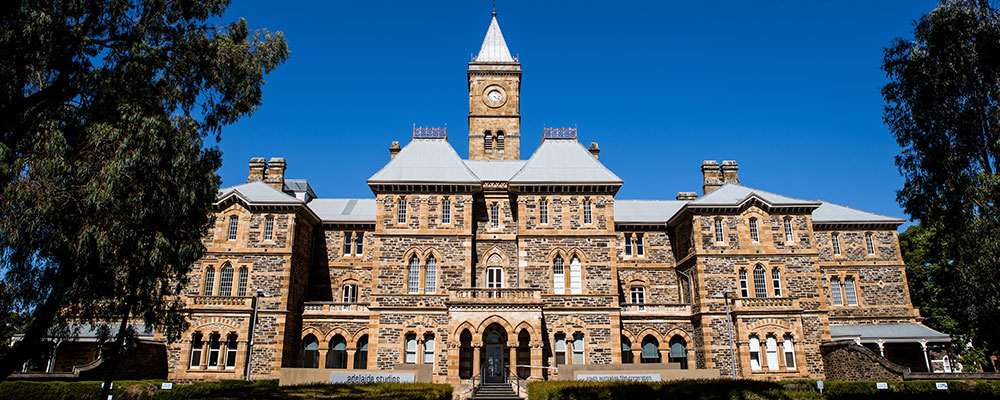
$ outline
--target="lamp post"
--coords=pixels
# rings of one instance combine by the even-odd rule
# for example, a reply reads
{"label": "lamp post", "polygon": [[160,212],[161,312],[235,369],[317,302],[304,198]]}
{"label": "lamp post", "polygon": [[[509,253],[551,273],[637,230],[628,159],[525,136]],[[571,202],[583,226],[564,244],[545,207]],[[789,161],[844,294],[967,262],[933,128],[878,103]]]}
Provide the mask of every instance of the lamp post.
{"label": "lamp post", "polygon": [[259,299],[264,297],[264,291],[258,288],[256,291],[256,295],[253,299],[253,309],[250,329],[249,330],[249,336],[247,356],[245,367],[245,380],[249,382],[250,378],[251,366],[255,333],[255,329],[257,324]]}
{"label": "lamp post", "polygon": [[732,322],[728,299],[728,295],[733,292],[727,289],[721,294],[715,294],[712,298],[720,298],[724,299],[726,309],[727,323],[727,327],[729,336],[729,340],[731,360],[731,372],[733,380],[737,378],[735,355],[735,349],[733,335]]}

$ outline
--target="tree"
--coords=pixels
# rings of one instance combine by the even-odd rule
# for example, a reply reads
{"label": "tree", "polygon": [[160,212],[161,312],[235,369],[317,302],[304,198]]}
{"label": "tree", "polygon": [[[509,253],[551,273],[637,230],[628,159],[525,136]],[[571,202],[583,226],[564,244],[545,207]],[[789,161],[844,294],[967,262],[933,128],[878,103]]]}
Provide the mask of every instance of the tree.
{"label": "tree", "polygon": [[204,250],[201,241],[210,223],[208,209],[217,196],[221,156],[218,146],[222,128],[253,112],[261,103],[263,77],[289,56],[282,34],[250,29],[244,19],[224,26],[210,25],[208,19],[221,17],[228,0],[181,2],[162,0],[72,0],[50,2],[4,1],[0,10],[0,104],[0,312],[29,316],[19,324],[24,338],[8,346],[12,320],[0,321],[0,380],[30,358],[44,353],[47,339],[72,334],[72,324],[103,324],[106,336],[115,335],[114,347],[106,361],[113,372],[118,352],[139,322],[175,340],[185,327],[183,306],[175,295],[186,285],[186,275]]}
{"label": "tree", "polygon": [[[1000,347],[1000,331],[993,328],[1000,315],[1000,213],[997,202],[1000,198],[1000,15],[988,1],[955,0],[944,2],[916,23],[912,40],[895,39],[885,51],[883,67],[890,81],[881,91],[886,102],[884,120],[903,149],[895,161],[906,181],[896,197],[908,214],[925,228],[918,236],[936,247],[929,265],[918,272],[934,282],[916,284],[916,298],[923,298],[922,290],[947,294],[954,302],[930,303],[932,315],[951,314],[954,327],[942,329],[953,334],[967,334],[975,345],[996,354]],[[938,312],[932,309],[937,306],[946,307]]]}

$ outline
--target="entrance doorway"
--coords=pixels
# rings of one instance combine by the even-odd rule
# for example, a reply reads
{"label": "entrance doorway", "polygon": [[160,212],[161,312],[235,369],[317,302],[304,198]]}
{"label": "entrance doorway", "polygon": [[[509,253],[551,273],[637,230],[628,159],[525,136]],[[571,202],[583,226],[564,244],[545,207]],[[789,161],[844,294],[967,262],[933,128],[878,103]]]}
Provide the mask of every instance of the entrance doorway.
{"label": "entrance doorway", "polygon": [[505,331],[502,327],[493,325],[489,327],[485,333],[482,371],[484,382],[493,383],[499,383],[506,382],[507,372],[507,367],[509,363],[505,356],[508,351],[506,344],[507,340]]}

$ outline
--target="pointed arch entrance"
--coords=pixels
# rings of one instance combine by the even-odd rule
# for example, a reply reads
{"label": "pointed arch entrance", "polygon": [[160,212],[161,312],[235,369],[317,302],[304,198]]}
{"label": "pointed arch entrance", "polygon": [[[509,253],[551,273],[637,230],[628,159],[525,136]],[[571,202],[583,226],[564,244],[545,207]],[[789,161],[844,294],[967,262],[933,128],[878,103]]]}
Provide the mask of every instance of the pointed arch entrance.
{"label": "pointed arch entrance", "polygon": [[481,364],[482,368],[481,372],[485,382],[504,382],[507,375],[507,366],[511,364],[508,358],[507,339],[507,333],[505,328],[499,324],[495,323],[488,325],[483,334],[483,347]]}

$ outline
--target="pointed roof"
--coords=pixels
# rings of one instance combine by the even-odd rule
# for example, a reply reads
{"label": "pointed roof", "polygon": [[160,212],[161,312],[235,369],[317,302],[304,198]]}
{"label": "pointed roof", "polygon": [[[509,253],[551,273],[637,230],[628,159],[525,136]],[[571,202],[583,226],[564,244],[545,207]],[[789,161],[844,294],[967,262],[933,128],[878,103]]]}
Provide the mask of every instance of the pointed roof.
{"label": "pointed roof", "polygon": [[730,183],[727,183],[710,193],[688,203],[697,206],[707,205],[714,206],[735,206],[741,204],[752,195],[768,203],[772,206],[819,206],[821,202],[793,198],[776,194],[769,192]]}
{"label": "pointed roof", "polygon": [[220,189],[216,202],[221,201],[232,195],[236,195],[251,203],[303,203],[301,200],[275,189],[269,185],[261,181],[252,182]]}
{"label": "pointed roof", "polygon": [[601,163],[580,143],[575,139],[545,139],[539,147],[521,169],[510,179],[511,183],[527,184],[536,183],[563,184],[598,183],[622,185],[623,181]]}
{"label": "pointed roof", "polygon": [[515,62],[510,53],[499,26],[495,12],[483,42],[479,53],[475,60],[477,62]]}
{"label": "pointed roof", "polygon": [[445,138],[414,138],[385,166],[368,179],[368,183],[480,183],[479,179],[465,164]]}

